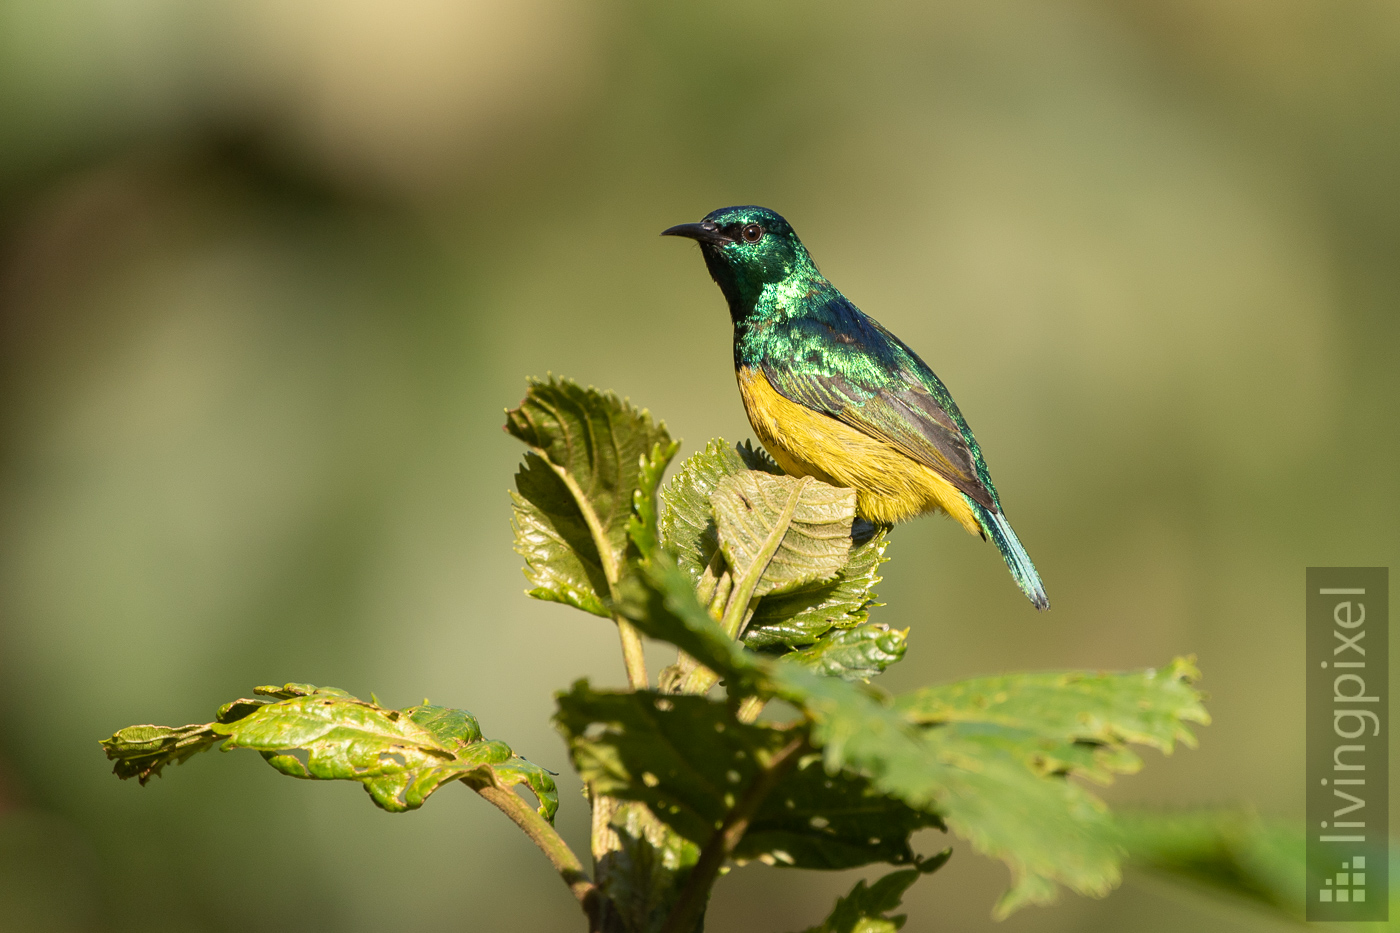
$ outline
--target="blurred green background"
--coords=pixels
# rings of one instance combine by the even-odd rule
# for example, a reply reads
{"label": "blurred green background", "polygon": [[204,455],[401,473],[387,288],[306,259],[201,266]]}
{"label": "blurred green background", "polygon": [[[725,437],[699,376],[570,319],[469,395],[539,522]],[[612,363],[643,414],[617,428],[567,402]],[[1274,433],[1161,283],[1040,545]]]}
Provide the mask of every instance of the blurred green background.
{"label": "blurred green background", "polygon": [[[0,929],[8,931],[581,930],[574,903],[536,851],[474,794],[450,789],[403,817],[377,812],[358,788],[286,781],[250,754],[198,758],[144,789],[113,779],[96,741],[129,722],[197,722],[256,684],[298,680],[470,708],[488,732],[564,775],[560,827],[585,846],[586,812],[550,719],[553,692],[582,675],[621,684],[615,636],[604,622],[523,597],[506,493],[521,449],[499,427],[529,376],[551,371],[621,392],[664,418],[689,454],[711,436],[749,437],[732,375],[728,316],[695,248],[656,234],[730,203],[763,203],[787,215],[835,284],[919,351],[953,390],[987,453],[1008,510],[1047,582],[1055,610],[1033,613],[994,553],[942,519],[898,529],[876,619],[912,629],[909,659],[885,678],[891,689],[1013,668],[1146,666],[1196,652],[1215,719],[1200,742],[1108,790],[1112,802],[1246,803],[1279,817],[1302,818],[1303,569],[1309,565],[1400,565],[1397,407],[1400,373],[1400,6],[1381,0],[1075,0],[854,4],[383,0],[0,0]],[[1115,895],[1016,914],[1001,931],[1278,930],[1282,921],[1132,877]],[[773,933],[814,924],[855,877],[747,867],[721,882],[709,917],[714,931]],[[949,867],[912,889],[908,930],[984,930],[1006,872],[960,845]]]}

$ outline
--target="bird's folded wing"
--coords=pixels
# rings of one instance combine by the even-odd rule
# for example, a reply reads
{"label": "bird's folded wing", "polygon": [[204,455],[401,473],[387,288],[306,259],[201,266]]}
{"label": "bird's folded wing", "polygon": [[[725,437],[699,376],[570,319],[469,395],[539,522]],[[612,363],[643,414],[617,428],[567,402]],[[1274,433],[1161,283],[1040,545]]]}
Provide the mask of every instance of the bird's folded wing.
{"label": "bird's folded wing", "polygon": [[762,371],[774,389],[789,400],[837,419],[863,433],[889,443],[914,460],[934,470],[961,491],[984,506],[994,507],[991,495],[978,478],[970,449],[952,417],[912,375],[903,372],[893,387],[869,385],[841,374],[801,373],[765,365]]}

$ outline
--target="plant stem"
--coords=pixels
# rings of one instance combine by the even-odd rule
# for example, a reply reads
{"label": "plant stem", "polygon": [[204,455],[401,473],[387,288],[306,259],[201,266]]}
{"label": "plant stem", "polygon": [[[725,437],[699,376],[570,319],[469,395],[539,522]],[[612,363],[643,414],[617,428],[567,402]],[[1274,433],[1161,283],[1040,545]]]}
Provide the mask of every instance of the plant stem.
{"label": "plant stem", "polygon": [[720,578],[726,570],[722,551],[717,547],[699,581],[697,585],[697,596],[703,604],[708,604],[713,597]]}
{"label": "plant stem", "polygon": [[703,911],[711,889],[723,865],[741,840],[763,800],[795,763],[806,746],[806,737],[799,735],[770,759],[741,798],[729,812],[721,826],[706,843],[660,933],[692,933]]}
{"label": "plant stem", "polygon": [[732,575],[726,570],[717,581],[706,603],[709,613],[717,623],[721,620],[726,602],[733,588],[733,582]]}
{"label": "plant stem", "polygon": [[600,907],[600,897],[596,887],[588,876],[581,862],[550,823],[523,799],[510,790],[488,785],[474,788],[478,794],[501,810],[509,818],[531,839],[550,861],[591,919]]}
{"label": "plant stem", "polygon": [[643,644],[639,633],[630,622],[619,616],[616,619],[629,685],[633,691],[646,690],[649,686],[649,679],[645,659]]}

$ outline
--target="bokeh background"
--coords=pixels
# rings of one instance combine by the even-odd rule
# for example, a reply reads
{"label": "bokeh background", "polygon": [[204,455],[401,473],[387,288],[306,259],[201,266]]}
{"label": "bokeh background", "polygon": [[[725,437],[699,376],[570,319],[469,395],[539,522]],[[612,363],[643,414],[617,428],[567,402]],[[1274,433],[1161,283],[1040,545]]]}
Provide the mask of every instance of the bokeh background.
{"label": "bokeh background", "polygon": [[[1018,668],[1146,666],[1197,653],[1215,721],[1200,741],[1108,790],[1113,802],[1242,803],[1285,818],[1302,818],[1303,569],[1309,565],[1400,565],[1397,401],[1400,379],[1400,6],[1386,0],[1088,0],[889,3],[374,0],[2,0],[0,15],[0,929],[8,931],[581,930],[573,902],[536,851],[474,794],[448,789],[411,815],[379,813],[356,787],[285,781],[251,754],[199,757],[144,789],[112,779],[96,741],[129,722],[197,722],[256,684],[297,680],[465,707],[530,758],[562,772],[562,831],[584,847],[586,812],[550,719],[553,692],[580,676],[622,684],[615,637],[605,622],[523,596],[506,495],[520,450],[499,428],[529,375],[564,374],[648,405],[693,452],[710,436],[749,437],[731,372],[729,320],[694,246],[656,233],[730,203],[763,203],[787,215],[837,286],[917,349],[949,384],[977,431],[1013,520],[1046,579],[1055,609],[1040,616],[1018,595],[997,555],[944,520],[921,520],[896,532],[877,619],[912,630],[909,659],[885,678],[891,688]],[[1021,912],[998,929],[1012,931],[1282,930],[1282,921],[1133,876],[1113,896]],[[721,882],[710,915],[714,931],[774,933],[814,924],[856,877],[746,867]],[[908,930],[984,930],[1006,871],[959,845],[950,866],[912,889]]]}

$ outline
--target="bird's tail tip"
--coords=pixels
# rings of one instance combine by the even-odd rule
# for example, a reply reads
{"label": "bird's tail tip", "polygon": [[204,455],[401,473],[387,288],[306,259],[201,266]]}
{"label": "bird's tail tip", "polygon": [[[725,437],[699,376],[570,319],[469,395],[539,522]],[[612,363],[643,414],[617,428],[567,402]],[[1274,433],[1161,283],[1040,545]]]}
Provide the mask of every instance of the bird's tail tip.
{"label": "bird's tail tip", "polygon": [[1022,591],[1038,610],[1047,610],[1050,605],[1044,586],[1034,565],[1006,518],[999,511],[979,506],[978,513],[984,527],[1003,556],[1014,579]]}

